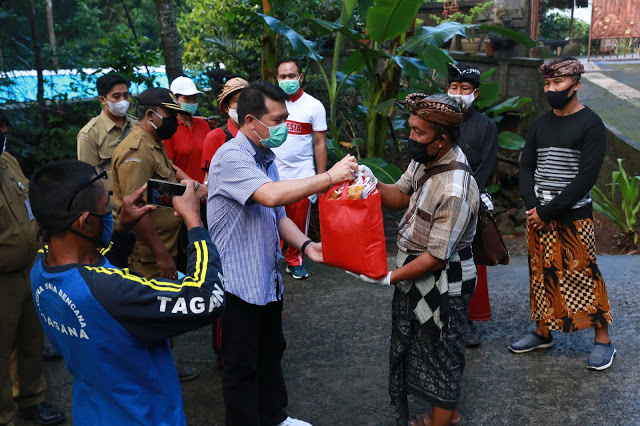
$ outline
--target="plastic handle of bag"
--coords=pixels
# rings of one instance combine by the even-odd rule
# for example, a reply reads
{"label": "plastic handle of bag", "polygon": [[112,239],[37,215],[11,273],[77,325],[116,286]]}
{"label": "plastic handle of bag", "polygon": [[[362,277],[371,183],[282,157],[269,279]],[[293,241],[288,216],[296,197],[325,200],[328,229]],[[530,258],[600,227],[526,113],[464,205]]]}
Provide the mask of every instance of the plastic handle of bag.
{"label": "plastic handle of bag", "polygon": [[344,183],[344,187],[341,195],[341,199],[343,200],[347,200],[348,198],[349,181],[345,181]]}
{"label": "plastic handle of bag", "polygon": [[323,199],[328,200],[331,195],[335,190],[340,188],[342,185],[346,183],[345,188],[347,188],[347,191],[343,191],[343,195],[348,191],[348,187],[349,181],[345,181],[332,185],[329,189],[324,192]]}

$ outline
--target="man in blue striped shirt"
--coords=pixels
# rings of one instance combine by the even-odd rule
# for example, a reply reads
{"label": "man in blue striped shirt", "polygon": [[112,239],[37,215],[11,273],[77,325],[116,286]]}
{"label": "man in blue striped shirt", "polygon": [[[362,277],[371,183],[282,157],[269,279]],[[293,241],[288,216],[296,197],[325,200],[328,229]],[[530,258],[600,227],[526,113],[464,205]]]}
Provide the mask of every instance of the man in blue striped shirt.
{"label": "man in blue striped shirt", "polygon": [[219,249],[224,272],[227,305],[222,321],[223,387],[227,425],[309,425],[288,416],[284,408],[288,405],[286,388],[280,364],[286,344],[282,329],[282,301],[283,287],[279,269],[281,254],[279,240],[283,240],[315,262],[322,262],[322,246],[308,239],[286,215],[284,207],[321,191],[333,183],[350,179],[357,166],[355,157],[348,155],[327,172],[303,179],[280,181],[271,148],[279,147],[287,138],[286,120],[288,113],[285,103],[288,97],[281,88],[270,83],[259,81],[244,89],[238,101],[239,132],[236,137],[223,145],[214,155],[209,169],[207,215],[211,237]]}

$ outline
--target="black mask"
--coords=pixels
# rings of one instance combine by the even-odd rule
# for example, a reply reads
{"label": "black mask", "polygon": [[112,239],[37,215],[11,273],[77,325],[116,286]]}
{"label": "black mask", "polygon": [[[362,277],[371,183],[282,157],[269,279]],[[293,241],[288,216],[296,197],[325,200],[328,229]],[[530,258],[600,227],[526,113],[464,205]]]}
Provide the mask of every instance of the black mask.
{"label": "black mask", "polygon": [[575,96],[575,91],[572,96],[568,96],[569,91],[575,86],[575,83],[567,89],[563,91],[549,91],[545,93],[546,98],[551,107],[555,109],[561,109],[567,105]]}
{"label": "black mask", "polygon": [[428,146],[433,143],[441,139],[441,136],[437,136],[430,142],[426,144],[421,143],[409,138],[407,148],[410,158],[417,162],[425,164],[429,163],[435,159],[439,155],[440,150],[433,155],[429,155],[427,151]]}
{"label": "black mask", "polygon": [[156,111],[150,110],[162,119],[162,125],[158,127],[155,126],[153,122],[150,121],[150,123],[154,128],[158,137],[162,140],[166,140],[171,138],[176,132],[178,128],[178,122],[177,117],[164,117],[160,116]]}

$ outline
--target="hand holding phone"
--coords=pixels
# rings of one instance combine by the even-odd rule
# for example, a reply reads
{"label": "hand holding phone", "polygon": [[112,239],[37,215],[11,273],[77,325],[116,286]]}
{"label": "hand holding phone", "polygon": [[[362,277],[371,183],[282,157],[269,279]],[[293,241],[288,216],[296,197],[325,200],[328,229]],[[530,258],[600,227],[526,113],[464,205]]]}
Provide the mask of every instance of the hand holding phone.
{"label": "hand holding phone", "polygon": [[194,227],[202,227],[203,223],[200,216],[200,203],[194,191],[194,182],[190,180],[183,180],[182,182],[186,184],[186,189],[183,195],[173,197],[173,205],[175,209],[174,215],[182,217],[188,230]]}
{"label": "hand holding phone", "polygon": [[164,181],[154,179],[150,179],[147,183],[147,202],[159,206],[164,207],[173,208],[173,197],[183,195],[186,189],[186,185],[177,183]]}

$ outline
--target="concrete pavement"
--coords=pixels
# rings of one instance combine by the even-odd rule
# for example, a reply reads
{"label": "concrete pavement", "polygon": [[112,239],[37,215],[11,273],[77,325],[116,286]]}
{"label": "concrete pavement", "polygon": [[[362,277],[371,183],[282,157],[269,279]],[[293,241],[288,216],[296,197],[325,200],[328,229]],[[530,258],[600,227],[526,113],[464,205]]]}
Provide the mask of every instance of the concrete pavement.
{"label": "concrete pavement", "polygon": [[[619,354],[612,367],[604,372],[588,371],[584,366],[591,347],[594,332],[584,331],[567,335],[555,333],[556,344],[553,348],[520,355],[510,354],[506,345],[530,330],[526,256],[514,256],[510,265],[488,268],[493,320],[480,325],[484,341],[478,349],[468,349],[460,409],[467,425],[581,425],[585,424],[640,425],[640,368],[640,321],[638,287],[640,272],[640,256],[601,256],[599,263],[607,284],[614,317],[610,332]],[[284,327],[288,345],[283,364],[289,395],[289,413],[317,425],[393,425],[394,417],[387,392],[391,289],[361,283],[338,269],[309,263],[310,279],[297,282],[285,273],[285,296]],[[224,425],[224,413],[219,373],[213,360],[209,327],[177,338],[175,356],[178,361],[199,366],[202,372],[200,378],[182,385],[186,416],[190,425]],[[71,378],[65,371],[63,361],[47,362],[45,371],[49,384],[48,401],[64,408],[71,419]],[[425,403],[413,398],[410,404],[411,412],[418,413],[429,409]]]}

